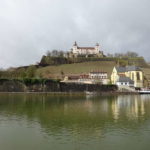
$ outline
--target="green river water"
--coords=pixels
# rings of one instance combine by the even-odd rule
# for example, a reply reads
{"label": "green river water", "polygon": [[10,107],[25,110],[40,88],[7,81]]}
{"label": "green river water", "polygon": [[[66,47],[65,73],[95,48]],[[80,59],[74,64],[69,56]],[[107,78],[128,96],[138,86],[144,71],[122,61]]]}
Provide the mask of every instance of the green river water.
{"label": "green river water", "polygon": [[150,150],[150,95],[141,95],[99,96],[95,97],[87,96],[66,96],[60,95],[58,96],[42,94],[0,94],[0,150]]}

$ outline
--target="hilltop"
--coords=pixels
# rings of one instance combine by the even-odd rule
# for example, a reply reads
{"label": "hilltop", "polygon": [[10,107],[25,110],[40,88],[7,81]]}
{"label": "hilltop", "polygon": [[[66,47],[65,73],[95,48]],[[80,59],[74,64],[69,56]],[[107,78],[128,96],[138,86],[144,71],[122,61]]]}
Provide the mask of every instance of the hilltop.
{"label": "hilltop", "polygon": [[146,62],[143,57],[131,57],[133,58],[125,57],[121,58],[115,57],[95,58],[91,57],[87,58],[83,57],[74,58],[56,57],[47,56],[43,56],[39,64],[35,65],[26,66],[5,70],[7,71],[0,71],[0,78],[7,78],[11,79],[22,78],[39,78],[62,79],[65,75],[76,74],[83,74],[88,73],[91,71],[104,71],[108,72],[108,76],[110,77],[110,75],[114,66],[119,65],[123,66],[130,65],[135,65],[140,67],[144,69],[145,74],[149,74],[150,71],[149,66]]}

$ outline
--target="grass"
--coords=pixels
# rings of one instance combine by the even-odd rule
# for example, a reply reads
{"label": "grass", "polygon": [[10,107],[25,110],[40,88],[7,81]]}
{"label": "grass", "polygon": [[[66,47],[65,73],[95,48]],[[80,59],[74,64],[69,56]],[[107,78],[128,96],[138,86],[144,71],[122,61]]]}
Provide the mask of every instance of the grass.
{"label": "grass", "polygon": [[142,69],[144,73],[144,74],[149,81],[150,79],[150,68],[142,68]]}
{"label": "grass", "polygon": [[[113,68],[116,64],[115,61],[90,61],[88,62],[78,63],[70,64],[66,64],[54,66],[50,66],[44,67],[37,69],[36,74],[38,76],[42,76],[44,78],[51,78],[60,79],[64,76],[73,74],[73,75],[89,73],[91,71],[106,71],[108,74],[109,79],[112,72]],[[148,68],[143,67],[142,69],[144,73],[144,74],[149,81],[150,79],[150,68],[146,67]]]}
{"label": "grass", "polygon": [[114,61],[94,61],[92,62],[77,63],[73,64],[67,64],[55,66],[49,66],[37,69],[36,74],[38,75],[36,76],[41,76],[45,78],[63,78],[61,77],[65,75],[76,74],[82,74],[89,73],[91,71],[104,71],[108,72],[108,76],[110,77],[112,71],[114,66],[116,65]]}

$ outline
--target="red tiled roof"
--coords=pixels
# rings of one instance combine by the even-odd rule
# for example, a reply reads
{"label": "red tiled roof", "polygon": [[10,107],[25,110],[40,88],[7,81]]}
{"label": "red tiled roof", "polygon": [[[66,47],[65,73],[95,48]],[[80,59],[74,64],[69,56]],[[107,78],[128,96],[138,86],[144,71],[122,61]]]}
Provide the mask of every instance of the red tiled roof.
{"label": "red tiled roof", "polygon": [[76,47],[79,49],[95,49],[95,47]]}
{"label": "red tiled roof", "polygon": [[72,76],[68,76],[68,79],[72,80],[77,79],[79,79],[80,76],[79,75],[76,75]]}
{"label": "red tiled roof", "polygon": [[99,73],[103,73],[103,74],[108,72],[98,71],[92,71],[89,73],[94,73],[95,74]]}
{"label": "red tiled roof", "polygon": [[89,78],[89,75],[87,74],[81,74],[83,75],[80,75],[80,78],[84,79],[82,78],[86,79],[84,78]]}

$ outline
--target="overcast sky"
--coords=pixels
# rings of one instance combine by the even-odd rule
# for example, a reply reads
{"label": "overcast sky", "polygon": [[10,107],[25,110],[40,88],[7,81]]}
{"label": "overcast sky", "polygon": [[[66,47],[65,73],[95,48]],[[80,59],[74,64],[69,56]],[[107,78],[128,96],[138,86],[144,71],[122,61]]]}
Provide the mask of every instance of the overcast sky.
{"label": "overcast sky", "polygon": [[150,0],[0,0],[0,67],[7,68],[5,67],[19,66],[33,64],[40,61],[42,55],[46,53],[47,50],[60,49],[65,51],[70,49],[76,40],[79,46],[94,46],[98,42],[105,54],[110,53],[131,51],[135,51],[146,58],[148,60],[150,60]]}

